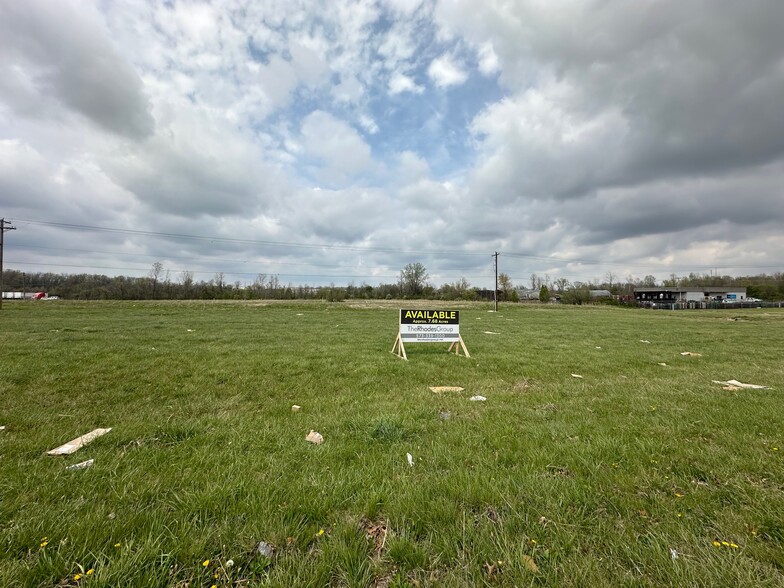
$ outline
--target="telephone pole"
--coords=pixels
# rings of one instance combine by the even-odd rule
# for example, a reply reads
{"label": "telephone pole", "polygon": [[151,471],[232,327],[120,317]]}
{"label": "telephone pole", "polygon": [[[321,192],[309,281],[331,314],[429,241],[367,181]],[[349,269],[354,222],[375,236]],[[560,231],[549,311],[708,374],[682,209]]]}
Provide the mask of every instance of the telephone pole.
{"label": "telephone pole", "polygon": [[495,277],[494,300],[494,304],[495,312],[499,311],[498,310],[498,300],[497,296],[498,288],[498,259],[499,253],[494,251],[493,257],[494,257],[495,273]]}
{"label": "telephone pole", "polygon": [[10,225],[10,222],[6,221],[4,218],[0,218],[0,310],[2,310],[3,287],[3,262],[4,240],[4,233],[7,231],[14,230],[17,228]]}

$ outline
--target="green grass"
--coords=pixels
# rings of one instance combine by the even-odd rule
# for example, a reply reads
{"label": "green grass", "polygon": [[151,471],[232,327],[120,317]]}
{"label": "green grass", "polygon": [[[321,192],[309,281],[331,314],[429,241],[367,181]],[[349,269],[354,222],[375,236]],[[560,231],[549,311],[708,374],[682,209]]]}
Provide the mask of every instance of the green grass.
{"label": "green grass", "polygon": [[[461,330],[472,358],[446,354],[446,344],[408,345],[408,363],[390,353],[398,325],[395,305],[204,303],[5,303],[0,314],[0,447],[0,585],[5,586],[484,586],[784,586],[784,310],[662,312],[601,307],[503,306],[497,315],[486,305],[461,304]],[[49,457],[44,452],[99,426],[114,429],[70,457]],[[773,389],[728,391],[710,381],[729,379],[768,385]],[[260,540],[276,546],[271,559],[253,554]],[[463,385],[465,392],[433,394],[432,385]],[[304,442],[310,428],[325,436],[320,447]],[[94,458],[94,467],[70,472],[65,466]],[[680,351],[700,352],[702,357],[681,357]],[[487,402],[468,401],[479,393]]]}

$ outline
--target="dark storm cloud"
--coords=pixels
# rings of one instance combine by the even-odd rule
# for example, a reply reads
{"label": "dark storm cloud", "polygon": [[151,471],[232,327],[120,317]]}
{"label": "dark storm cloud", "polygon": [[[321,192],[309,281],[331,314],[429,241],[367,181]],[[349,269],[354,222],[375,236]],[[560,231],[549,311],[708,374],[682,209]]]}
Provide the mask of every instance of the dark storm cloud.
{"label": "dark storm cloud", "polygon": [[[693,177],[768,163],[784,155],[784,44],[780,41],[784,18],[784,4],[772,2],[657,2],[644,5],[602,2],[589,4],[570,17],[557,8],[521,12],[531,19],[517,31],[509,25],[495,47],[505,61],[507,85],[523,93],[509,105],[492,105],[474,125],[480,136],[504,132],[505,142],[496,153],[502,161],[485,162],[506,198],[546,196],[575,199],[601,187],[635,185],[668,177]],[[495,115],[511,118],[511,129],[492,126]],[[532,128],[544,123],[546,137]],[[515,131],[514,118],[526,123]],[[537,22],[548,22],[551,26],[536,28]]]}
{"label": "dark storm cloud", "polygon": [[34,0],[22,2],[3,2],[0,6],[0,81],[0,101],[4,102],[15,112],[23,116],[47,114],[54,120],[59,115],[51,106],[59,102],[67,109],[82,115],[108,131],[134,139],[140,139],[152,133],[154,124],[140,78],[127,62],[120,57],[88,9],[77,9],[64,2],[48,2]]}
{"label": "dark storm cloud", "polygon": [[750,227],[776,222],[784,222],[784,190],[780,181],[784,174],[784,164],[775,164],[727,176],[659,183],[637,188],[610,189],[558,208],[558,213],[564,221],[575,227],[579,242],[590,245],[610,242],[620,239],[666,234],[720,223],[746,233]]}

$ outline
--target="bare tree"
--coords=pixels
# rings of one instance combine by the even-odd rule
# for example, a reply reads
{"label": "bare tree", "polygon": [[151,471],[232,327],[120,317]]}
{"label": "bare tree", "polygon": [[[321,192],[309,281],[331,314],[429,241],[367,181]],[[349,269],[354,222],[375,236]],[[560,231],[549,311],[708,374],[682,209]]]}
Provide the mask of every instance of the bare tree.
{"label": "bare tree", "polygon": [[253,288],[254,293],[259,297],[263,297],[267,276],[263,273],[259,273],[256,277],[254,281]]}
{"label": "bare tree", "polygon": [[531,289],[534,290],[538,290],[540,289],[543,282],[542,283],[542,278],[537,275],[536,273],[532,273],[530,277],[531,285]]}
{"label": "bare tree", "polygon": [[157,285],[164,268],[162,263],[159,261],[154,262],[150,271],[149,276],[152,281],[152,298],[155,299],[156,295]]}

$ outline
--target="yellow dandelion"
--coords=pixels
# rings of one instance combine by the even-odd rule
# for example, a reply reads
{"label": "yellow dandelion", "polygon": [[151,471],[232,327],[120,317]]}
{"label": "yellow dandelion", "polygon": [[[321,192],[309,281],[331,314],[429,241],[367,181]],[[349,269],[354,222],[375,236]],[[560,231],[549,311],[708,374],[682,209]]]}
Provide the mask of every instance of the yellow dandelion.
{"label": "yellow dandelion", "polygon": [[75,573],[74,577],[73,577],[75,581],[79,581],[80,580],[82,576],[82,575],[78,573],[76,575]]}
{"label": "yellow dandelion", "polygon": [[721,547],[721,543],[718,541],[714,540],[712,543],[714,547]]}
{"label": "yellow dandelion", "polygon": [[94,569],[92,568],[91,568],[87,570],[86,575],[92,575],[94,573]]}
{"label": "yellow dandelion", "polygon": [[530,539],[531,544],[535,544],[533,545],[537,544],[537,541],[535,539]]}
{"label": "yellow dandelion", "polygon": [[121,547],[121,543],[119,542],[117,543],[115,543],[114,546],[115,548],[119,548]]}
{"label": "yellow dandelion", "polygon": [[210,563],[210,562],[209,558],[202,563],[203,568],[204,567],[207,567]]}
{"label": "yellow dandelion", "polygon": [[317,534],[319,536],[323,536],[325,532],[323,528],[321,528]]}
{"label": "yellow dandelion", "polygon": [[685,495],[677,492],[675,492],[675,496],[680,498],[684,496]]}
{"label": "yellow dandelion", "polygon": [[722,545],[727,547],[731,545],[729,543],[725,541],[721,541],[721,543]]}
{"label": "yellow dandelion", "polygon": [[739,547],[738,545],[734,543],[730,543],[730,547],[734,549],[738,549]]}
{"label": "yellow dandelion", "polygon": [[48,540],[42,540],[40,544],[40,547],[43,548],[47,546],[49,542]]}
{"label": "yellow dandelion", "polygon": [[681,513],[677,513],[678,518],[679,517],[681,517],[684,515]]}
{"label": "yellow dandelion", "polygon": [[213,577],[215,578],[213,579],[217,579],[219,578],[219,574],[217,573],[215,573]]}
{"label": "yellow dandelion", "polygon": [[779,451],[779,448],[777,447],[773,447],[772,450],[775,451]]}

